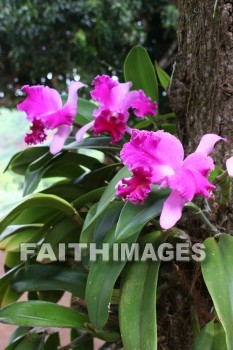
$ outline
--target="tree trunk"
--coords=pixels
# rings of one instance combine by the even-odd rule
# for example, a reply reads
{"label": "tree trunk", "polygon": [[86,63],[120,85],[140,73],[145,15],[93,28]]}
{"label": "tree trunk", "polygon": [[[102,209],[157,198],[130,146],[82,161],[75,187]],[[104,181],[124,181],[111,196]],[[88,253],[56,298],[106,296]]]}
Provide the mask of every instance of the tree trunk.
{"label": "tree trunk", "polygon": [[[214,155],[217,164],[225,170],[225,160],[233,154],[233,0],[207,0],[203,1],[191,0],[179,0],[180,18],[178,32],[178,52],[175,63],[172,81],[169,93],[171,104],[178,117],[178,134],[188,154],[194,151],[202,136],[207,133],[215,133],[228,138],[228,144],[219,143],[216,148]],[[220,215],[222,220],[227,224],[223,226],[229,231],[233,233],[233,226],[232,203],[231,206]]]}
{"label": "tree trunk", "polygon": [[219,0],[214,17],[214,0],[196,1],[198,0],[180,0],[179,8],[180,10],[180,17],[178,33],[178,54],[176,58],[175,68],[170,91],[170,99],[174,110],[178,116],[178,133],[188,152],[193,151],[198,143],[201,136],[206,133],[216,133],[228,137],[230,142],[225,146],[219,146],[219,160],[223,166],[223,161],[233,153],[233,0]]}

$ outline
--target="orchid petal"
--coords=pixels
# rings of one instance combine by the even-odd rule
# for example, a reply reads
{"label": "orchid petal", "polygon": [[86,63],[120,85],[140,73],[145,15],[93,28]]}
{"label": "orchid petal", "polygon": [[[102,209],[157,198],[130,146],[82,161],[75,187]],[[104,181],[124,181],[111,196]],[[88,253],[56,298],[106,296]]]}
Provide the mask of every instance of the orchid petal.
{"label": "orchid petal", "polygon": [[112,115],[111,111],[107,110],[102,110],[100,114],[96,117],[94,124],[94,135],[98,135],[100,133],[106,132],[111,134],[112,138],[111,144],[118,142],[123,136],[126,131],[127,127],[126,123],[127,119],[127,117],[125,114],[119,113],[116,116]]}
{"label": "orchid petal", "polygon": [[94,88],[91,92],[91,97],[96,100],[100,102],[99,103],[103,105],[107,105],[109,103],[111,91],[113,87],[119,85],[118,81],[113,80],[113,79],[106,75],[101,75],[103,76],[98,76],[93,80],[92,84],[94,87]]}
{"label": "orchid petal", "polygon": [[123,178],[116,186],[117,190],[116,194],[122,197],[125,201],[129,200],[133,203],[135,204],[140,203],[142,204],[147,197],[150,192],[151,192],[151,188],[150,171],[147,171],[143,168],[139,168],[134,170],[134,172],[133,177],[129,178]]}
{"label": "orchid petal", "polygon": [[207,176],[208,176],[210,171],[214,169],[214,163],[212,158],[203,153],[199,153],[195,152],[191,154],[184,160],[183,167],[184,168],[190,169],[195,169],[199,171],[202,175]]}
{"label": "orchid petal", "polygon": [[62,101],[60,96],[58,92],[54,89],[44,86],[38,85],[34,86],[30,86],[26,85],[22,87],[22,91],[26,91],[27,95],[26,99],[21,103],[17,105],[17,110],[26,112],[28,121],[33,121],[34,118],[42,117],[49,114],[52,114],[62,108]]}
{"label": "orchid petal", "polygon": [[157,165],[152,167],[153,171],[152,179],[153,183],[157,184],[161,184],[162,181],[167,177],[171,176],[175,174],[174,170],[171,166],[167,165]]}
{"label": "orchid petal", "polygon": [[52,114],[43,117],[43,120],[47,128],[52,130],[62,125],[71,125],[77,112],[77,107],[78,97],[77,90],[85,86],[87,86],[80,82],[71,82],[69,86],[68,98],[66,103],[62,109]]}
{"label": "orchid petal", "polygon": [[203,153],[207,155],[209,155],[212,151],[216,143],[221,140],[226,141],[226,139],[219,136],[215,134],[207,134],[203,136],[195,152],[198,152]]}
{"label": "orchid petal", "polygon": [[138,167],[142,166],[147,167],[153,167],[157,165],[166,165],[170,167],[175,170],[179,168],[182,164],[184,154],[183,147],[179,140],[174,136],[161,130],[156,132],[141,131],[134,129],[132,132],[131,141],[125,144],[121,152],[121,157],[125,165],[129,166],[131,170]]}
{"label": "orchid petal", "polygon": [[170,195],[163,205],[163,207],[160,218],[160,224],[162,228],[166,230],[169,229],[174,226],[181,217],[183,208],[186,201],[180,195],[178,191],[172,191]]}
{"label": "orchid petal", "polygon": [[108,104],[104,106],[109,108],[113,111],[118,111],[123,113],[127,112],[128,109],[125,105],[124,101],[126,98],[130,88],[131,88],[132,84],[131,82],[126,82],[128,83],[120,83],[116,86],[112,88],[110,95],[110,99]]}
{"label": "orchid petal", "polygon": [[81,142],[83,139],[85,134],[88,130],[94,126],[94,120],[90,122],[85,125],[78,130],[76,134],[76,138],[77,142]]}
{"label": "orchid petal", "polygon": [[228,173],[230,177],[233,177],[233,157],[230,158],[226,161],[226,165]]}
{"label": "orchid petal", "polygon": [[51,154],[55,154],[61,151],[65,143],[65,142],[69,135],[71,130],[71,127],[67,125],[61,125],[58,129],[54,136],[50,146],[50,150]]}
{"label": "orchid petal", "polygon": [[142,117],[142,118],[146,115],[156,115],[157,107],[157,103],[155,102],[151,103],[151,98],[146,96],[144,92],[141,90],[137,90],[133,91],[130,91],[127,95],[124,101],[124,108],[126,109],[131,108],[134,110],[134,114],[138,117]]}
{"label": "orchid petal", "polygon": [[78,90],[83,87],[87,87],[87,85],[83,84],[84,83],[72,81],[69,86],[68,91],[68,98],[66,103],[64,106],[64,111],[68,114],[73,116],[74,118],[75,114],[76,116],[77,110],[78,95],[77,92]]}

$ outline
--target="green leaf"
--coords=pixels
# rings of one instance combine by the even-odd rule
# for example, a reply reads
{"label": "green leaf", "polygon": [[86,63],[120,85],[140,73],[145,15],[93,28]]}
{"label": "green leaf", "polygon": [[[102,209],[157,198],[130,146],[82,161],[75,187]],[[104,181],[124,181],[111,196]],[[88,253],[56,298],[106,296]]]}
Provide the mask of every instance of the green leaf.
{"label": "green leaf", "polygon": [[50,264],[48,265],[32,265],[22,268],[15,273],[12,279],[10,284],[12,289],[18,292],[33,291],[60,290],[67,291],[78,297],[84,299],[85,295],[85,291],[87,278],[87,274],[82,271],[78,269],[73,269],[59,265]]}
{"label": "green leaf", "polygon": [[83,125],[84,125],[90,122],[94,119],[93,114],[94,109],[96,109],[99,107],[93,102],[79,97],[78,100],[78,112],[75,118],[75,120],[78,124]]}
{"label": "green leaf", "polygon": [[41,229],[42,224],[35,224],[31,225],[11,225],[7,227],[1,235],[0,240],[0,242],[17,234],[17,235],[21,233],[27,232],[27,235],[30,237],[31,234],[35,234],[35,232],[37,232],[40,227]]}
{"label": "green leaf", "polygon": [[14,274],[23,264],[21,263],[20,265],[10,270],[6,273],[0,278],[0,307],[7,305],[7,304],[6,300],[8,299],[7,297],[9,289],[9,285],[12,278]]}
{"label": "green leaf", "polygon": [[26,327],[18,327],[13,333],[10,338],[8,345],[4,350],[15,350],[17,346],[20,342],[27,334],[29,332],[30,328]]}
{"label": "green leaf", "polygon": [[34,191],[43,177],[65,177],[70,179],[74,179],[80,177],[85,171],[79,166],[81,165],[91,169],[100,163],[97,159],[86,155],[73,153],[74,152],[64,152],[59,154],[52,157],[50,154],[46,154],[42,157],[29,165],[25,175],[24,191],[23,195],[28,195]]}
{"label": "green leaf", "polygon": [[144,48],[140,46],[136,46],[131,50],[126,58],[124,65],[124,71],[125,81],[131,81],[133,84],[133,89],[135,90],[142,89],[146,94],[146,95],[151,97],[152,101],[158,101],[158,84],[154,68],[149,56],[147,52]]}
{"label": "green leaf", "polygon": [[56,196],[43,194],[38,193],[38,194],[29,195],[22,200],[12,205],[10,209],[6,210],[5,214],[1,212],[2,216],[0,223],[0,232],[2,232],[7,226],[11,224],[18,214],[24,210],[30,208],[34,208],[43,207],[56,209],[61,211],[67,215],[75,219],[76,222],[82,225],[82,221],[78,214],[72,205],[66,201]]}
{"label": "green leaf", "polygon": [[161,129],[167,132],[174,134],[177,128],[177,125],[174,123],[168,123],[164,124],[161,124]]}
{"label": "green leaf", "polygon": [[192,350],[223,350],[227,350],[225,333],[223,328],[220,322],[216,322],[212,320],[204,326],[196,338],[192,348]]}
{"label": "green leaf", "polygon": [[169,113],[160,115],[162,114],[159,115],[159,120],[164,119],[168,119],[177,117],[175,116],[177,115],[173,112]]}
{"label": "green leaf", "polygon": [[4,250],[7,252],[19,252],[20,250],[20,245],[22,242],[25,243],[29,243],[31,242],[36,243],[43,238],[38,230],[38,228],[34,229],[31,229],[22,231],[7,238],[0,242],[0,250]]}
{"label": "green leaf", "polygon": [[14,155],[7,166],[5,170],[6,171],[9,169],[16,173],[20,175],[24,175],[27,169],[29,164],[46,154],[48,151],[48,147],[32,147],[25,149],[25,150]]}
{"label": "green leaf", "polygon": [[117,174],[108,185],[103,194],[100,200],[95,214],[88,223],[85,221],[83,229],[81,233],[80,242],[86,242],[86,235],[89,237],[92,233],[93,227],[95,224],[96,219],[102,214],[105,209],[109,204],[116,196],[116,190],[115,188],[117,184],[121,179],[121,178],[130,176],[131,173],[129,171],[127,167],[123,167]]}
{"label": "green leaf", "polygon": [[[156,309],[156,296],[158,275],[160,264],[160,260],[155,261],[150,260],[142,261],[130,262],[124,274],[121,286],[119,310],[120,327],[123,344],[125,350],[157,350],[157,332]],[[156,232],[152,235],[150,235],[150,242],[157,247],[158,245],[166,240],[167,236],[160,232]],[[129,321],[130,323],[130,331],[129,328]]]}
{"label": "green leaf", "polygon": [[162,86],[166,91],[168,87],[171,79],[169,75],[160,67],[159,66],[156,61],[156,72],[158,76],[160,82]]}
{"label": "green leaf", "polygon": [[143,129],[147,128],[152,124],[151,121],[145,120],[139,122],[133,127],[136,129]]}
{"label": "green leaf", "polygon": [[128,237],[132,235],[136,232],[141,230],[146,223],[153,218],[160,215],[163,207],[164,202],[167,198],[169,194],[169,190],[163,189],[161,190],[155,189],[149,196],[146,200],[143,205],[136,205],[129,202],[126,203],[121,213],[116,229],[115,236],[117,240],[120,240]]}
{"label": "green leaf", "polygon": [[204,241],[206,257],[201,263],[203,277],[212,299],[218,316],[226,333],[227,349],[229,350],[233,350],[233,279],[233,261],[232,257],[233,245],[233,237],[227,234],[222,234],[219,239],[219,243],[218,244],[214,238],[209,238]]}
{"label": "green leaf", "polygon": [[54,333],[50,335],[46,341],[46,343],[44,345],[44,350],[57,350],[59,348],[60,344],[60,340],[59,333]]}
{"label": "green leaf", "polygon": [[[91,322],[96,329],[101,329],[106,323],[108,319],[109,313],[109,307],[111,300],[113,289],[116,281],[127,261],[114,261],[113,250],[113,245],[115,241],[114,232],[114,227],[108,234],[104,240],[104,243],[109,243],[109,261],[103,261],[101,256],[97,257],[96,261],[92,263],[88,278],[86,292],[86,297],[88,312]],[[137,239],[138,233],[123,241],[124,243],[128,244],[129,250],[132,243],[134,243]]]}
{"label": "green leaf", "polygon": [[17,350],[44,350],[44,348],[43,335],[39,334],[30,334],[26,335],[14,349]]}
{"label": "green leaf", "polygon": [[89,149],[93,149],[101,151],[105,151],[118,152],[121,150],[121,145],[113,146],[110,145],[111,138],[109,137],[105,137],[102,136],[98,137],[89,137],[84,139],[80,142],[75,141],[63,147],[63,149],[68,150],[78,149],[80,148]]}
{"label": "green leaf", "polygon": [[0,310],[0,322],[15,325],[34,327],[50,327],[73,328],[84,328],[85,321],[87,323],[87,318],[83,315],[79,314],[73,310],[66,307],[51,303],[47,302],[39,301],[28,301],[24,302],[20,302],[12,304]]}

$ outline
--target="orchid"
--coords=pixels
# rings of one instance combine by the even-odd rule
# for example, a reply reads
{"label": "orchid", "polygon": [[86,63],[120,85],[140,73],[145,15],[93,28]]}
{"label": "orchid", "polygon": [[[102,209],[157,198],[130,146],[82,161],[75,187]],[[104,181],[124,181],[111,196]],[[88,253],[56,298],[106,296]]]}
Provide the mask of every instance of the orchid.
{"label": "orchid", "polygon": [[203,137],[195,152],[184,159],[184,150],[180,141],[174,136],[166,132],[160,130],[156,132],[143,131],[133,130],[130,142],[126,143],[121,152],[121,157],[124,164],[128,166],[133,175],[131,178],[121,180],[117,186],[117,195],[121,196],[124,200],[128,200],[134,203],[143,203],[151,190],[153,184],[157,184],[161,188],[167,187],[171,189],[171,192],[164,204],[160,219],[160,224],[163,229],[168,229],[175,225],[177,221],[181,218],[183,208],[186,202],[191,201],[195,195],[202,195],[209,199],[210,193],[208,192],[216,187],[210,183],[207,178],[210,171],[214,169],[214,163],[212,159],[209,155],[213,149],[216,142],[222,139],[220,136],[213,134],[208,134]]}
{"label": "orchid", "polygon": [[99,103],[99,108],[93,111],[94,120],[80,129],[76,135],[77,141],[81,141],[88,129],[93,128],[94,135],[98,135],[101,133],[106,132],[112,136],[111,144],[118,142],[123,136],[127,132],[131,134],[131,129],[127,124],[130,115],[128,109],[133,108],[135,116],[142,118],[147,114],[156,115],[157,106],[156,102],[151,103],[151,98],[146,96],[142,90],[137,90],[129,91],[132,86],[132,82],[120,83],[106,75],[102,75],[95,78],[92,84],[94,88],[91,92],[91,97]]}
{"label": "orchid", "polygon": [[230,177],[233,177],[233,157],[232,157],[228,159],[227,159],[226,163],[227,171]]}
{"label": "orchid", "polygon": [[44,142],[47,136],[46,130],[51,130],[58,129],[54,136],[50,148],[50,152],[53,154],[60,152],[64,144],[70,133],[72,123],[77,112],[77,102],[78,98],[77,91],[85,85],[80,82],[71,82],[69,86],[68,97],[67,101],[63,107],[62,104],[62,100],[58,92],[54,89],[42,85],[30,86],[26,85],[22,87],[22,91],[26,92],[27,96],[25,100],[17,106],[18,110],[26,112],[27,120],[32,123],[29,134],[28,132],[25,137],[25,142],[28,144],[36,144]]}

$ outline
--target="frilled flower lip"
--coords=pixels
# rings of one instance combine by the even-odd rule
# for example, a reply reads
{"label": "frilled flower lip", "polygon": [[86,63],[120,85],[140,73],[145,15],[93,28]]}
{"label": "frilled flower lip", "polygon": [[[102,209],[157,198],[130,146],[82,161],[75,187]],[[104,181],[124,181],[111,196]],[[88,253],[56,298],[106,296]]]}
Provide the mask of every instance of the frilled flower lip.
{"label": "frilled flower lip", "polygon": [[[129,117],[129,109],[132,109],[137,117],[144,118],[145,115],[156,115],[157,107],[156,102],[151,102],[151,98],[146,96],[142,90],[132,90],[131,92],[132,82],[120,83],[106,75],[98,76],[93,80],[92,84],[94,88],[91,92],[91,97],[98,102],[99,106],[93,113],[94,118],[94,135],[98,135],[99,133],[106,132],[112,136],[112,144],[118,142],[123,136],[127,132],[131,133],[131,130],[127,124]],[[80,141],[84,135],[83,130],[87,131],[89,128],[93,127],[90,123],[90,127],[85,126],[79,130],[76,136],[76,140]]]}
{"label": "frilled flower lip", "polygon": [[54,89],[40,85],[32,86],[26,85],[22,87],[22,91],[26,92],[27,95],[24,101],[17,106],[18,110],[26,113],[27,120],[32,123],[30,130],[31,132],[26,134],[25,141],[28,144],[33,144],[42,143],[46,138],[46,130],[51,130],[58,129],[54,136],[50,149],[51,153],[54,154],[60,151],[64,145],[65,142],[70,133],[72,123],[77,112],[77,101],[78,97],[77,92],[79,88],[87,86],[80,82],[71,82],[68,91],[68,98],[66,104],[62,107],[62,101],[58,92]]}
{"label": "frilled flower lip", "polygon": [[[121,152],[121,157],[124,165],[128,166],[133,175],[131,179],[122,179],[117,188],[117,194],[121,196],[124,200],[129,200],[134,203],[138,202],[142,203],[149,193],[152,185],[156,184],[160,187],[167,187],[171,189],[171,194],[165,202],[163,208],[160,219],[161,228],[168,229],[175,225],[182,215],[182,211],[185,203],[192,200],[195,195],[202,195],[209,199],[211,189],[212,190],[216,188],[207,179],[210,171],[214,169],[214,163],[212,159],[209,155],[217,141],[226,140],[215,134],[208,134],[203,136],[196,151],[184,159],[184,152],[182,144],[175,136],[160,130],[156,132],[133,130],[130,142],[126,143]],[[146,189],[142,195],[142,188]]]}

